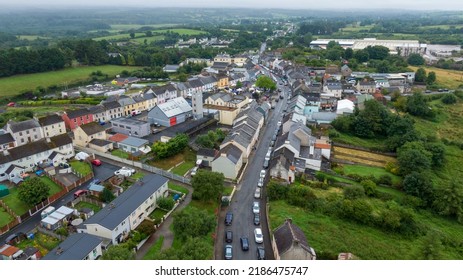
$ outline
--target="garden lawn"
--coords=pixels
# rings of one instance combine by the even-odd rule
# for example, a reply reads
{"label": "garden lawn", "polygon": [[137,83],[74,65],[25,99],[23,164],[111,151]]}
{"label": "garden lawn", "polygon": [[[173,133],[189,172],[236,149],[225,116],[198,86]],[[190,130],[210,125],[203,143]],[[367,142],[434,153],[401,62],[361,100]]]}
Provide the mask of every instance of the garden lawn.
{"label": "garden lawn", "polygon": [[191,162],[194,164],[196,160],[196,155],[195,151],[187,147],[183,152],[171,157],[164,159],[160,160],[156,160],[149,163],[154,166],[165,170],[168,170],[183,161],[187,162]]}
{"label": "garden lawn", "polygon": [[111,154],[118,157],[125,159],[128,159],[129,155],[128,153],[124,151],[119,149],[114,149],[116,150],[111,151]]}
{"label": "garden lawn", "polygon": [[347,164],[343,165],[342,170],[343,170],[345,175],[354,174],[355,174],[366,177],[371,175],[378,179],[380,177],[383,175],[387,175],[391,177],[393,183],[399,183],[401,182],[401,178],[387,171],[383,168],[369,166],[357,165],[350,165]]}
{"label": "garden lawn", "polygon": [[41,252],[42,256],[45,256],[48,252],[56,247],[60,244],[60,241],[57,239],[39,232],[36,232],[34,238],[32,239],[27,239],[22,241],[16,245],[19,249],[24,249],[28,247],[33,247],[37,248]]}
{"label": "garden lawn", "polygon": [[135,180],[137,180],[142,178],[146,175],[143,173],[138,171],[131,176],[129,177]]}
{"label": "garden lawn", "polygon": [[186,188],[182,186],[178,185],[175,184],[170,181],[168,183],[168,188],[173,190],[187,194],[189,193],[189,190]]}
{"label": "garden lawn", "polygon": [[19,192],[17,187],[13,187],[15,188],[10,189],[10,194],[6,196],[1,198],[10,209],[16,213],[16,215],[22,215],[26,213],[30,208],[27,204],[23,202],[19,199],[18,194]]}
{"label": "garden lawn", "polygon": [[93,210],[95,214],[96,213],[99,212],[102,208],[99,206],[95,204],[82,201],[80,201],[80,202],[76,204],[74,208],[78,210],[82,209],[83,208],[88,208]]}
{"label": "garden lawn", "polygon": [[141,69],[141,67],[134,67],[110,65],[104,65],[102,66],[86,66],[67,68],[62,70],[39,73],[31,74],[17,75],[9,77],[0,78],[0,96],[3,98],[17,95],[26,90],[34,90],[38,87],[48,88],[50,86],[54,85],[61,86],[65,84],[72,84],[88,80],[91,73],[99,70],[111,78],[115,76],[124,70],[132,71],[134,70]]}
{"label": "garden lawn", "polygon": [[63,189],[63,188],[54,182],[49,178],[45,176],[41,176],[43,177],[39,177],[41,181],[50,187],[49,196],[53,195],[62,191]]}
{"label": "garden lawn", "polygon": [[224,187],[224,190],[222,194],[224,196],[230,196],[233,190],[233,187]]}
{"label": "garden lawn", "polygon": [[92,173],[92,169],[89,163],[84,161],[71,161],[70,164],[71,166],[74,170],[75,171],[79,173],[83,176],[85,176],[91,173]]}
{"label": "garden lawn", "polygon": [[151,246],[143,258],[145,260],[154,260],[155,255],[161,250],[163,244],[164,236],[160,236],[158,240]]}
{"label": "garden lawn", "polygon": [[6,225],[14,220],[14,217],[9,214],[3,207],[0,207],[0,228]]}
{"label": "garden lawn", "polygon": [[183,162],[183,163],[172,169],[171,172],[178,175],[183,176],[191,169],[195,166],[195,163],[189,162]]}
{"label": "garden lawn", "polygon": [[148,216],[155,221],[155,224],[159,224],[161,219],[168,213],[166,211],[159,208],[157,208]]}
{"label": "garden lawn", "polygon": [[[393,259],[397,260],[406,259],[417,259],[420,253],[424,237],[416,237],[408,239],[399,234],[383,231],[379,229],[351,222],[289,205],[283,201],[271,201],[269,216],[270,216],[271,228],[273,230],[282,224],[286,218],[292,218],[293,223],[299,226],[305,234],[310,244],[315,250],[318,256],[323,255],[330,255],[335,256],[341,252],[350,252],[362,259]],[[453,243],[463,239],[463,225],[457,223],[434,215],[427,211],[423,211],[417,214],[417,219],[431,229],[440,232],[444,237],[448,245],[444,244],[441,253],[443,259],[462,259],[463,255],[462,251],[454,247]]]}

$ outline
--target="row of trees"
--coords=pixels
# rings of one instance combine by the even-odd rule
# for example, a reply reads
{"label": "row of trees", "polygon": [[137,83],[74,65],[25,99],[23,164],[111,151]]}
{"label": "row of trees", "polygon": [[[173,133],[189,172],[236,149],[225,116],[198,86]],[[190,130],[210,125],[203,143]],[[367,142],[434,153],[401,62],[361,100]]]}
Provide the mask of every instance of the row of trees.
{"label": "row of trees", "polygon": [[164,159],[172,156],[177,154],[181,152],[187,147],[189,139],[187,135],[185,134],[178,134],[178,135],[171,139],[167,142],[164,142],[158,141],[153,144],[152,149],[157,159]]}
{"label": "row of trees", "polygon": [[433,71],[432,71],[427,74],[425,69],[420,67],[415,73],[415,81],[417,82],[426,83],[427,85],[431,85],[435,83],[437,77],[435,72]]}
{"label": "row of trees", "polygon": [[67,63],[64,52],[57,48],[50,48],[48,49],[31,50],[23,49],[16,49],[0,50],[0,77],[5,77],[20,74],[25,74],[63,69]]}

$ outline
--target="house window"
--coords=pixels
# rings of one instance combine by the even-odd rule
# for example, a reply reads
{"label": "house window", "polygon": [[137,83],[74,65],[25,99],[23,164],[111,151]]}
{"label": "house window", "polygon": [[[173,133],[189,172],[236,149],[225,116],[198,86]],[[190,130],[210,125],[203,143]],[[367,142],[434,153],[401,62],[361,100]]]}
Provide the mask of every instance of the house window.
{"label": "house window", "polygon": [[34,127],[33,131],[36,132],[36,129]]}
{"label": "house window", "polygon": [[77,119],[73,119],[75,124],[76,122],[77,124]]}
{"label": "house window", "polygon": [[95,231],[97,231],[97,228],[95,228]]}
{"label": "house window", "polygon": [[118,231],[118,227],[116,227],[115,229],[116,233]]}
{"label": "house window", "polygon": [[21,139],[21,143],[24,143],[25,142],[24,139]]}
{"label": "house window", "polygon": [[123,226],[125,223],[125,221],[123,221],[121,225]]}
{"label": "house window", "polygon": [[38,139],[38,136],[36,135],[34,135],[34,139]]}
{"label": "house window", "polygon": [[22,132],[19,132],[19,136],[22,136],[23,135]]}

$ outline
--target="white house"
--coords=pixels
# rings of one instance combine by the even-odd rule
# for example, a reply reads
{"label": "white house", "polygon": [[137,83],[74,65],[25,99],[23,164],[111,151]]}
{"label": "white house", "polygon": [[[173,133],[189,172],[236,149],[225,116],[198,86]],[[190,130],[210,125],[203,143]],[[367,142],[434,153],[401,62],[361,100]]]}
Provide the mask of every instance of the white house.
{"label": "white house", "polygon": [[53,114],[38,119],[38,121],[42,128],[43,129],[44,137],[53,137],[61,134],[66,133],[65,123],[61,116],[58,116],[57,114]]}
{"label": "white house", "polygon": [[6,131],[12,135],[16,142],[17,146],[24,145],[28,143],[38,141],[44,138],[43,130],[38,121],[34,119],[19,122],[9,121],[6,126]]}
{"label": "white house", "polygon": [[336,114],[339,115],[348,114],[352,114],[354,111],[355,106],[353,102],[352,101],[347,99],[343,99],[338,101],[337,104]]}

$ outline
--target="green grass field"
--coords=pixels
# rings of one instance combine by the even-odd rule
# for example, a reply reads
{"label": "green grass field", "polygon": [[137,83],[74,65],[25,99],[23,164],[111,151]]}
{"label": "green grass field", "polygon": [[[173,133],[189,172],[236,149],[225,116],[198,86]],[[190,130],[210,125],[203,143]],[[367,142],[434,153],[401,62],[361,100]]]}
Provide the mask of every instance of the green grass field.
{"label": "green grass field", "polygon": [[[399,234],[383,231],[379,229],[367,226],[306,210],[289,205],[282,201],[272,201],[270,204],[270,218],[272,230],[282,224],[286,218],[292,218],[292,221],[302,229],[306,236],[309,243],[319,255],[323,252],[336,255],[342,252],[350,252],[362,259],[388,260],[415,259],[419,256],[419,251],[422,243],[423,237],[408,239]],[[436,216],[426,211],[422,211],[417,215],[419,221],[426,224],[430,229],[435,230],[443,234],[444,238],[453,241],[462,240],[463,236],[463,225]],[[463,252],[450,245],[444,245],[441,253],[443,259],[463,259]]]}
{"label": "green grass field", "polygon": [[160,224],[159,223],[162,217],[168,213],[164,210],[157,208],[153,211],[153,212],[149,214],[149,217],[154,220],[156,224]]}
{"label": "green grass field", "polygon": [[40,180],[44,183],[50,187],[49,196],[53,195],[62,191],[63,190],[61,186],[60,186],[54,182],[49,178],[45,176],[41,177],[40,176]]}
{"label": "green grass field", "polygon": [[52,38],[48,37],[33,35],[18,35],[18,38],[21,40],[26,40],[31,41],[39,39],[50,39]]}
{"label": "green grass field", "polygon": [[114,77],[124,70],[132,71],[135,70],[140,69],[140,67],[134,67],[110,65],[105,65],[103,66],[87,66],[68,68],[63,70],[32,74],[18,75],[4,78],[0,78],[0,97],[5,97],[14,96],[26,90],[34,90],[40,86],[46,88],[52,85],[62,86],[66,84],[71,84],[86,81],[91,73],[99,70],[110,77]]}
{"label": "green grass field", "polygon": [[14,217],[9,214],[3,207],[0,207],[0,228],[6,225],[14,220]]}
{"label": "green grass field", "polygon": [[146,39],[148,43],[158,40],[161,40],[165,37],[161,35],[169,31],[172,32],[177,33],[180,35],[190,35],[188,36],[196,35],[200,35],[207,34],[207,32],[199,30],[192,29],[178,28],[173,28],[171,29],[159,29],[151,30],[154,36],[150,37],[146,36],[145,32],[135,32],[135,38],[132,39],[130,36],[130,33],[117,34],[106,36],[94,38],[94,40],[118,40],[125,39],[136,42],[141,43]]}
{"label": "green grass field", "polygon": [[441,29],[446,30],[450,29],[451,26],[455,27],[455,28],[459,29],[463,28],[463,25],[459,24],[455,24],[457,25],[433,25],[419,27],[419,29],[425,30],[432,29],[440,28]]}
{"label": "green grass field", "polygon": [[376,178],[378,178],[382,176],[383,175],[387,175],[391,177],[393,182],[394,183],[398,183],[402,182],[400,177],[395,175],[388,172],[383,168],[369,166],[357,165],[352,165],[344,164],[342,168],[344,172],[345,175],[353,174],[357,174],[363,176],[368,176],[372,175]]}
{"label": "green grass field", "polygon": [[30,207],[19,199],[18,196],[18,188],[14,188],[10,189],[10,194],[5,197],[2,198],[2,199],[8,207],[18,215],[22,215],[26,213],[29,209]]}
{"label": "green grass field", "polygon": [[154,260],[155,255],[161,250],[163,244],[164,236],[160,236],[158,240],[150,247],[148,251],[143,258],[143,260]]}
{"label": "green grass field", "polygon": [[195,163],[188,161],[189,162],[184,162],[178,166],[173,168],[171,171],[172,172],[175,174],[182,176],[184,176],[186,172],[187,172],[195,166]]}
{"label": "green grass field", "polygon": [[131,39],[131,41],[136,42],[140,44],[144,44],[144,43],[146,39],[147,44],[149,44],[156,41],[163,40],[164,38],[164,36],[162,35],[157,35],[159,36],[146,37],[142,37]]}
{"label": "green grass field", "polygon": [[175,184],[170,181],[168,183],[168,188],[172,190],[173,190],[187,194],[189,193],[189,190],[186,188],[182,186]]}
{"label": "green grass field", "polygon": [[99,212],[102,208],[99,206],[95,204],[90,203],[82,201],[81,201],[75,205],[75,209],[77,209],[79,210],[83,208],[88,208],[93,210],[95,214],[96,213]]}
{"label": "green grass field", "polygon": [[124,151],[119,149],[114,149],[116,150],[111,151],[111,154],[115,156],[119,157],[123,159],[127,159],[129,156],[129,154],[128,153]]}
{"label": "green grass field", "polygon": [[192,149],[188,148],[186,148],[183,152],[171,157],[164,159],[151,162],[152,165],[159,168],[166,170],[168,170],[183,161],[188,162],[193,162],[193,164],[196,160],[196,154]]}
{"label": "green grass field", "polygon": [[[461,85],[463,85],[463,71],[453,70],[442,69],[433,67],[426,66],[422,67],[426,70],[426,74],[432,71],[436,73],[436,82],[439,86],[443,88],[456,89]],[[415,71],[419,68],[414,66],[410,66],[408,67],[414,71]]]}
{"label": "green grass field", "polygon": [[361,138],[344,133],[338,132],[339,136],[331,139],[336,142],[352,145],[354,146],[358,146],[374,150],[385,151],[386,147],[383,139],[374,138],[370,139],[367,139]]}
{"label": "green grass field", "polygon": [[177,25],[175,24],[152,24],[148,25],[132,24],[113,24],[111,25],[110,25],[112,30],[119,31],[127,31],[133,29],[138,29],[142,27],[161,28],[173,27]]}
{"label": "green grass field", "polygon": [[79,173],[83,176],[85,176],[91,173],[92,173],[92,169],[89,163],[88,162],[74,161],[69,162],[69,163],[74,170]]}

